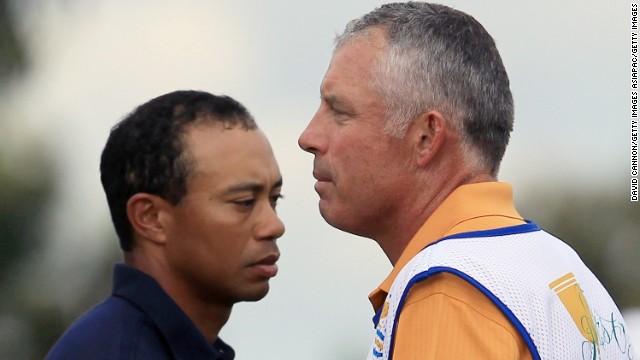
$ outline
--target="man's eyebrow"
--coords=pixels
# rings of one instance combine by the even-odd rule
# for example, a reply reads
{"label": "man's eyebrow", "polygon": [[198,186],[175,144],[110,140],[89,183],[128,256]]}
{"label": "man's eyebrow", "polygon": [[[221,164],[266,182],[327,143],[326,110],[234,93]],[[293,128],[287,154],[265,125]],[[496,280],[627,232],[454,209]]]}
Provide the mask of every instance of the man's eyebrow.
{"label": "man's eyebrow", "polygon": [[328,104],[333,108],[337,107],[341,109],[346,111],[352,109],[352,107],[351,103],[347,100],[334,94],[326,94],[328,95],[323,95],[321,96],[322,100],[326,102]]}
{"label": "man's eyebrow", "polygon": [[[265,188],[264,184],[259,182],[246,182],[244,183],[236,184],[229,187],[225,190],[225,193],[250,192],[255,193],[263,191]],[[282,187],[283,181],[281,177],[275,182],[273,184],[268,191],[270,191],[277,188]]]}
{"label": "man's eyebrow", "polygon": [[321,95],[322,99],[328,103],[333,106],[337,104],[339,104],[338,105],[342,103],[341,99],[339,98],[334,94],[330,94],[326,95]]}

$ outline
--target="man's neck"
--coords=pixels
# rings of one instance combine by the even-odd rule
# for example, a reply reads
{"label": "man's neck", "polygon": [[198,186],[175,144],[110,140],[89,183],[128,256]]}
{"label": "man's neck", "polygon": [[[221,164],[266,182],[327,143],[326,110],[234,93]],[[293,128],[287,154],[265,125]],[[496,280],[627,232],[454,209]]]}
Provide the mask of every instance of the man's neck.
{"label": "man's neck", "polygon": [[125,264],[145,273],[155,279],[161,287],[183,311],[208,341],[212,343],[216,341],[221,328],[225,325],[229,318],[232,309],[232,305],[209,301],[205,300],[203,296],[199,296],[188,286],[184,282],[177,279],[170,269],[160,260],[152,256],[143,255],[141,251],[125,252],[124,257]]}
{"label": "man's neck", "polygon": [[446,179],[442,178],[438,181],[433,181],[414,197],[407,198],[407,203],[400,207],[405,210],[400,215],[395,218],[396,223],[386,227],[390,230],[374,238],[378,243],[389,259],[394,266],[413,237],[427,220],[453,191],[462,185],[475,183],[496,181],[496,178],[487,174],[476,175],[460,174],[457,176],[453,176]]}

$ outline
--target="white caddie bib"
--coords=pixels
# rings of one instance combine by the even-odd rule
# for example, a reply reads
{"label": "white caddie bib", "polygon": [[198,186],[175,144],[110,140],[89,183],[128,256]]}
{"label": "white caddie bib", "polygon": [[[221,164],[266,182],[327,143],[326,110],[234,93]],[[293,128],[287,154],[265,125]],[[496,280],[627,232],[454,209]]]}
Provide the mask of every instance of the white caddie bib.
{"label": "white caddie bib", "polygon": [[634,359],[634,353],[624,321],[619,310],[601,283],[585,265],[572,248],[560,240],[542,230],[532,223],[500,229],[460,234],[445,238],[426,247],[402,269],[393,283],[379,316],[375,330],[374,341],[368,360],[386,360],[392,358],[395,327],[410,287],[438,273],[448,272],[461,277],[483,292],[505,314],[522,336],[534,359],[552,360],[589,359]]}

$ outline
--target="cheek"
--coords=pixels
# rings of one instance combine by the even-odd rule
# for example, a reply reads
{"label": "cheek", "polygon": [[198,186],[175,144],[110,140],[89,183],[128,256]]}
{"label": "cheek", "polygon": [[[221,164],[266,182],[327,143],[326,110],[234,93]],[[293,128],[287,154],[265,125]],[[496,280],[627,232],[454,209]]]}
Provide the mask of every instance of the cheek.
{"label": "cheek", "polygon": [[372,144],[368,142],[356,141],[352,141],[342,148],[340,160],[341,170],[346,173],[355,178],[359,178],[364,181],[369,180],[372,174],[380,171],[384,171],[385,163],[384,159],[386,155]]}
{"label": "cheek", "polygon": [[245,251],[249,234],[240,227],[222,227],[217,229],[216,233],[211,235],[210,240],[210,247],[213,253],[215,251],[215,256],[219,258],[224,262],[236,259],[241,259]]}
{"label": "cheek", "polygon": [[199,228],[197,232],[191,231],[188,236],[180,240],[180,244],[168,251],[173,252],[173,265],[187,277],[214,289],[221,284],[236,278],[246,264],[245,254],[246,242],[235,229],[224,227],[209,226]]}
{"label": "cheek", "polygon": [[228,214],[223,214],[222,210],[218,209],[218,211],[198,211],[188,212],[178,219],[171,241],[175,242],[174,247],[181,249],[172,249],[177,252],[180,251],[191,256],[195,259],[198,258],[200,262],[213,261],[220,263],[228,262],[231,259],[237,258],[242,253],[245,240],[249,235],[248,231],[244,225]]}
{"label": "cheek", "polygon": [[352,134],[348,134],[335,139],[330,154],[330,162],[337,176],[341,176],[356,177],[366,171],[370,168],[371,162],[375,160],[372,156],[375,151],[364,134],[355,136]]}
{"label": "cheek", "polygon": [[342,170],[344,175],[337,186],[342,197],[353,203],[360,211],[364,211],[368,208],[384,204],[383,194],[393,194],[401,189],[404,185],[399,181],[404,177],[406,170],[398,154],[392,154],[391,149],[381,146],[376,148],[364,145],[358,153],[352,150],[350,156],[345,156]]}
{"label": "cheek", "polygon": [[194,242],[199,242],[198,246],[202,251],[207,253],[211,257],[215,257],[218,261],[225,262],[239,258],[243,252],[250,234],[245,224],[234,221],[227,221],[227,219],[209,219],[206,223],[202,224],[195,235]]}

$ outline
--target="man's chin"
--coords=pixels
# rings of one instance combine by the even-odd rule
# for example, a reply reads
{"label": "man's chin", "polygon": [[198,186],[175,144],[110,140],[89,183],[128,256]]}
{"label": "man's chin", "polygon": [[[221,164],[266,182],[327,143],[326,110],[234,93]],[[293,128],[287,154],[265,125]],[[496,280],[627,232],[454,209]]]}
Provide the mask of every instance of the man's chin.
{"label": "man's chin", "polygon": [[243,301],[248,302],[255,302],[263,299],[268,294],[269,290],[269,286],[268,282],[265,281],[265,283],[256,288],[246,292],[243,297]]}
{"label": "man's chin", "polygon": [[323,207],[322,199],[319,206],[320,213],[323,218],[328,224],[337,229],[343,231],[351,233],[350,228],[344,221],[344,218],[337,215],[335,211],[329,211],[328,207]]}

